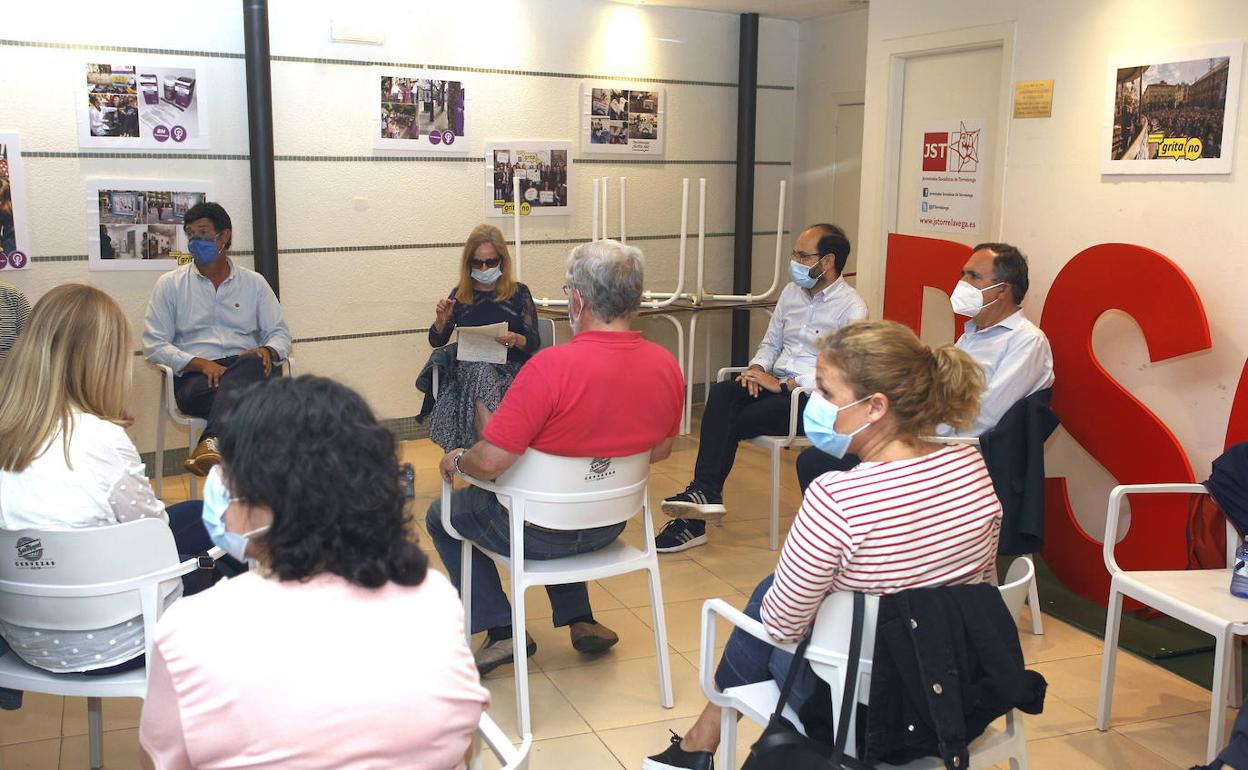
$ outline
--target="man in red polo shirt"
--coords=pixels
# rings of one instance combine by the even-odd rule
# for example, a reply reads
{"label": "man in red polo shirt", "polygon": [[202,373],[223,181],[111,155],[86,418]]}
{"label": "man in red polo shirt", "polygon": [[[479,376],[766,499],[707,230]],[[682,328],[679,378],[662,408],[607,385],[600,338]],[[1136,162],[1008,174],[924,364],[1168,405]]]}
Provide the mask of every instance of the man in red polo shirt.
{"label": "man in red polo shirt", "polygon": [[[673,355],[629,328],[642,300],[643,256],[639,249],[609,239],[581,245],[572,251],[567,261],[566,287],[573,338],[569,343],[541,350],[524,365],[474,447],[450,451],[439,465],[442,477],[450,481],[457,470],[476,478],[494,480],[530,448],[563,457],[622,457],[650,451],[652,463],[667,458],[680,427],[684,386],[682,373]],[[510,605],[492,560],[474,549],[471,631],[488,631],[487,640],[474,655],[481,674],[514,660]],[[498,553],[509,553],[509,513],[491,492],[471,487],[454,492],[451,518],[454,529],[480,546]],[[594,620],[585,583],[547,586],[555,626],[569,626],[572,644],[579,652],[594,653],[609,649],[619,636]],[[525,557],[540,560],[599,550],[618,538],[625,524],[575,531],[558,531],[525,527]],[[442,527],[440,499],[427,510],[427,529],[453,581],[459,584],[461,545]],[[526,655],[534,655],[537,646],[526,638]]]}

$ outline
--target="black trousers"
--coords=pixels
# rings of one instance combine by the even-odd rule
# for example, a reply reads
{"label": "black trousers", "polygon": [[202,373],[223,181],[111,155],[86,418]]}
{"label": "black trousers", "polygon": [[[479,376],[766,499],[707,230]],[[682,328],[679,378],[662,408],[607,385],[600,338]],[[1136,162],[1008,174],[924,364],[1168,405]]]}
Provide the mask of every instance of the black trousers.
{"label": "black trousers", "polygon": [[[198,372],[189,372],[174,378],[174,396],[179,410],[185,415],[206,419],[208,424],[203,437],[215,436],[214,426],[215,408],[222,396],[265,380],[263,361],[256,355],[226,357],[215,361],[227,369],[220,379],[216,389],[209,387],[207,376]],[[276,365],[272,371],[274,375],[280,375]]]}
{"label": "black trousers", "polygon": [[[739,441],[762,435],[787,435],[789,427],[791,396],[784,393],[775,394],[764,390],[755,398],[736,379],[714,384],[709,391],[707,403],[701,421],[699,449],[695,465],[694,480],[705,492],[722,496],[723,486],[733,466]],[[804,394],[799,397],[798,434],[804,435],[800,413],[808,397]]]}
{"label": "black trousers", "polygon": [[853,454],[847,454],[842,458],[836,458],[814,447],[809,447],[799,454],[795,463],[800,489],[803,494],[816,477],[831,471],[845,471],[851,469],[860,463],[860,458]]}

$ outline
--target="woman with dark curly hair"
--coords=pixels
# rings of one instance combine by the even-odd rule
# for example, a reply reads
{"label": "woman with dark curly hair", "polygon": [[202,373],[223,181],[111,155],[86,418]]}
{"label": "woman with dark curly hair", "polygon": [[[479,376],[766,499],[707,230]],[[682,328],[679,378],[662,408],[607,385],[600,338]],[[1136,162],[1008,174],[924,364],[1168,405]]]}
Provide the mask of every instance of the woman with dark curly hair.
{"label": "woman with dark curly hair", "polygon": [[254,570],[171,607],[159,622],[139,738],[157,769],[204,767],[289,768],[405,767],[446,770],[461,767],[474,730],[488,701],[463,635],[462,607],[453,586],[439,573],[431,572],[407,525],[394,440],[357,393],[329,379],[306,377],[268,381],[225,406],[218,435],[223,464],[206,482],[204,516],[209,529],[220,526],[231,554],[254,561]]}

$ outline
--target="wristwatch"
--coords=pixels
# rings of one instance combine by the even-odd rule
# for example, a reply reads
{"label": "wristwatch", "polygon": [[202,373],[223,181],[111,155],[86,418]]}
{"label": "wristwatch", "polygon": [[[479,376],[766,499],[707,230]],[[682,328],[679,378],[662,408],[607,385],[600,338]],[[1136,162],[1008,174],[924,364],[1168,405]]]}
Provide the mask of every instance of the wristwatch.
{"label": "wristwatch", "polygon": [[458,453],[454,456],[453,463],[456,472],[461,475],[465,475],[460,466],[460,461],[462,457],[467,453],[468,449],[463,449]]}
{"label": "wristwatch", "polygon": [[791,393],[791,389],[786,379],[780,381],[780,388],[782,393],[787,395]]}

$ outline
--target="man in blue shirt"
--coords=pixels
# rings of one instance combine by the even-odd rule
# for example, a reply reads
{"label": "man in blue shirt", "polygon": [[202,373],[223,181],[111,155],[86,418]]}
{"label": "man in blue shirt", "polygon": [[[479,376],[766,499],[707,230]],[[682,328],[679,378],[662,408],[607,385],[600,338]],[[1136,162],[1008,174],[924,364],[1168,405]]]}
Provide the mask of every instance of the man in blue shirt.
{"label": "man in blue shirt", "polygon": [[764,337],[748,369],[733,380],[711,385],[701,423],[699,447],[693,479],[685,491],[664,499],[661,509],[674,519],[656,537],[656,549],[661,552],[678,552],[706,543],[706,519],[716,520],[724,516],[723,487],[734,463],[738,442],[755,436],[788,434],[792,388],[814,386],[816,361],[815,344],[818,337],[867,316],[867,308],[860,295],[840,277],[852,248],[842,229],[832,224],[816,224],[802,231],[794,243],[790,266],[791,283],[783,289]]}
{"label": "man in blue shirt", "polygon": [[207,428],[185,464],[188,471],[204,477],[219,460],[214,429],[214,407],[222,395],[268,378],[278,364],[287,358],[292,343],[276,297],[262,275],[235,264],[227,255],[232,243],[232,225],[228,213],[217,203],[205,202],[188,209],[183,223],[193,261],[161,276],[155,285],[146,316],[142,338],[148,362],[168,366],[174,373],[174,395],[180,412],[208,420]]}

